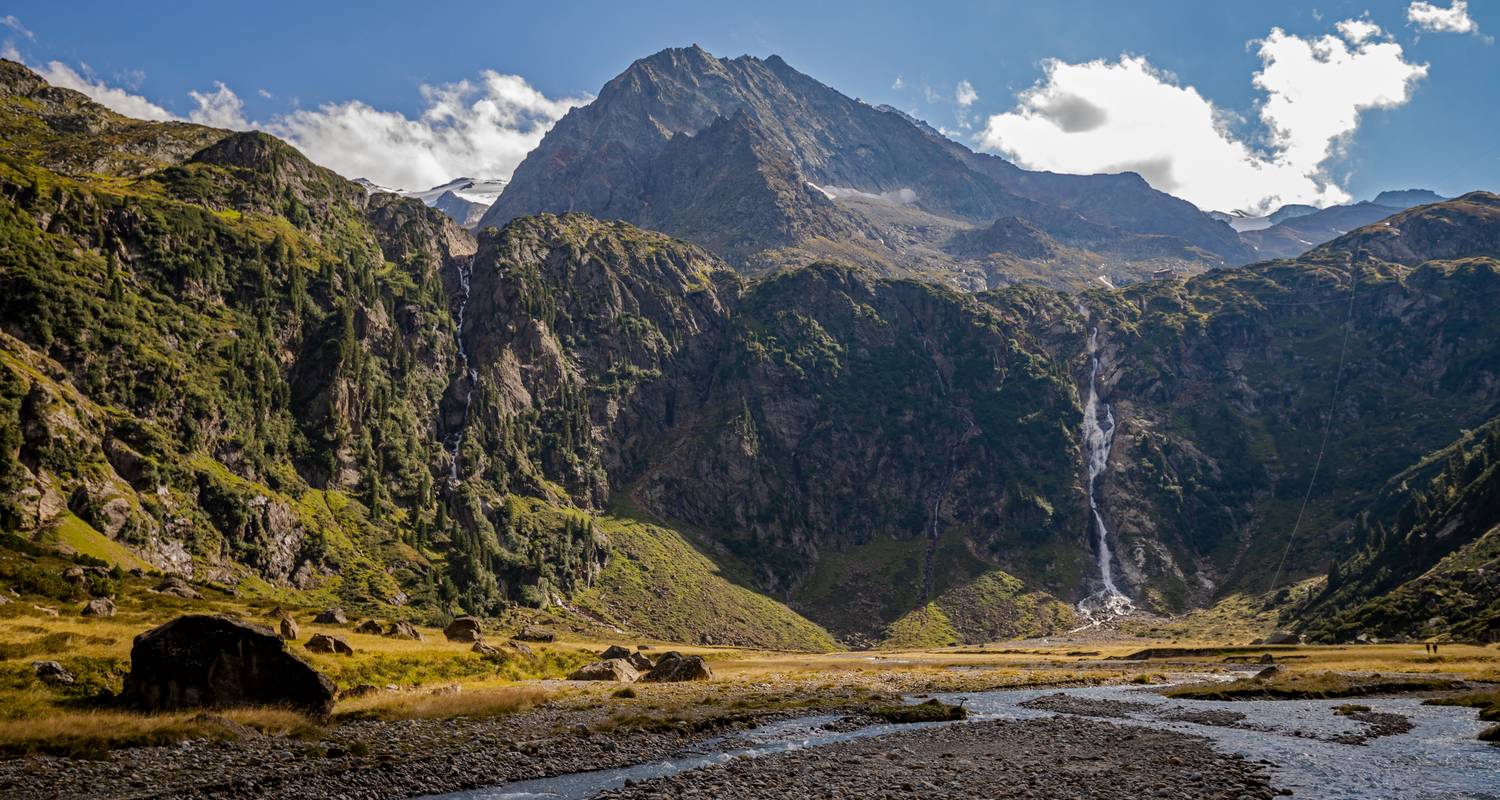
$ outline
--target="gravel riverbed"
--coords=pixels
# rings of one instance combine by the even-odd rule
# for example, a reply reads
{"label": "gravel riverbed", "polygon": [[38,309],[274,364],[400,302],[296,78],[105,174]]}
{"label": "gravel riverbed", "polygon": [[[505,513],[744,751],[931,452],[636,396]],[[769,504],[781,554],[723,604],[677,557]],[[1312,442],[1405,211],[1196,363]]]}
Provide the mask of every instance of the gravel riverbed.
{"label": "gravel riverbed", "polygon": [[615,800],[651,798],[714,798],[718,800],[789,798],[1032,798],[1054,800],[1084,800],[1092,798],[1263,799],[1277,796],[1259,765],[1216,751],[1204,738],[1067,717],[1022,721],[995,721],[927,728],[724,764],[631,785],[598,796]]}
{"label": "gravel riverbed", "polygon": [[588,770],[614,768],[667,757],[684,748],[734,730],[809,713],[808,709],[728,717],[720,723],[672,729],[590,730],[605,716],[599,710],[545,708],[501,718],[353,722],[331,728],[322,739],[311,741],[253,735],[233,741],[192,740],[175,746],[127,748],[114,752],[108,761],[38,756],[0,760],[0,796],[8,800],[55,799],[242,798],[400,798],[455,791]]}

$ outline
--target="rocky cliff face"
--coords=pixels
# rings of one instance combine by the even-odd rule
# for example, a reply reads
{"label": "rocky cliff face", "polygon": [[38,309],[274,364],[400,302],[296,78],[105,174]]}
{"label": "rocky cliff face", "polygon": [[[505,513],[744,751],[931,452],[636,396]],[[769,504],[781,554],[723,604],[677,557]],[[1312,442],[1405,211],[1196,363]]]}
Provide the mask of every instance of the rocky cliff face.
{"label": "rocky cliff face", "polygon": [[977,155],[891,109],[876,108],[844,96],[790,67],[780,57],[720,59],[696,47],[666,50],[636,62],[602,89],[597,100],[564,116],[525,161],[480,226],[498,226],[515,217],[542,212],[582,211],[672,233],[714,250],[749,272],[836,256],[888,275],[920,274],[972,288],[1031,280],[1063,285],[1093,282],[1097,270],[1062,261],[1045,270],[1013,270],[1002,260],[986,267],[943,246],[950,234],[1006,217],[1021,217],[1071,247],[1114,255],[1116,279],[1137,278],[1158,268],[1193,269],[1247,260],[1250,254],[1231,229],[1184,202],[1150,189],[1138,176],[1063,176],[1023,171],[996,157]]}
{"label": "rocky cliff face", "polygon": [[[822,260],[750,280],[705,247],[582,214],[538,214],[473,236],[417,200],[363,192],[268,136],[126,121],[7,64],[0,81],[0,231],[0,526],[43,542],[90,535],[124,543],[160,569],[232,581],[249,577],[338,595],[351,603],[405,603],[490,614],[510,604],[578,603],[650,630],[716,641],[823,647],[829,638],[930,645],[1054,631],[1074,623],[1069,605],[1098,583],[1080,428],[1090,374],[1115,436],[1094,495],[1112,536],[1111,578],[1143,608],[1171,612],[1325,573],[1331,561],[1349,560],[1352,579],[1321,600],[1343,617],[1320,636],[1361,628],[1379,597],[1434,588],[1385,569],[1403,559],[1452,566],[1438,591],[1477,591],[1458,577],[1469,563],[1489,564],[1488,472],[1464,433],[1500,415],[1500,335],[1490,302],[1500,294],[1499,198],[1479,192],[1354,232],[1299,259],[1076,295],[1025,285],[974,294]],[[869,219],[805,185],[809,168],[848,182],[877,178],[808,130],[772,132],[743,106],[686,135],[662,136],[650,162],[675,177],[646,214],[747,254],[778,242],[855,242]],[[659,63],[616,86],[657,122],[683,124],[683,91],[729,101],[767,74],[790,86],[802,79],[782,64],[677,53],[694,61],[699,89],[657,79]],[[1056,234],[1065,218],[1075,238],[1103,225],[1053,205],[1053,228],[1014,214],[954,244],[1058,258],[1077,251]],[[1430,479],[1430,454],[1462,452],[1463,463],[1418,502],[1383,486]],[[579,114],[570,130],[608,139],[626,130],[604,124],[633,106],[609,103]],[[713,197],[742,198],[767,238],[739,240]],[[558,174],[588,186],[601,173],[561,165]],[[712,586],[716,601],[683,611]]]}

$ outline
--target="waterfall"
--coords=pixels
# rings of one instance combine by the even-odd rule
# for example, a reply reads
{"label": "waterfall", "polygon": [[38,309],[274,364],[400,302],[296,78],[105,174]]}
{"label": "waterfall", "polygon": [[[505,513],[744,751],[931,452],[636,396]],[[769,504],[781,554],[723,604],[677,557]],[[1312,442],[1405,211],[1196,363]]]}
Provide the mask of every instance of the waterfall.
{"label": "waterfall", "polygon": [[470,366],[463,335],[463,330],[466,308],[469,302],[472,271],[477,254],[464,265],[459,267],[459,282],[461,293],[456,322],[456,341],[463,395],[462,412],[458,427],[446,437],[444,445],[450,456],[449,482],[456,486],[459,481],[459,451],[462,443],[473,392],[473,386],[477,379],[476,371]]}
{"label": "waterfall", "polygon": [[1087,348],[1091,364],[1087,399],[1085,403],[1082,428],[1087,460],[1087,491],[1094,536],[1100,588],[1081,601],[1078,606],[1080,612],[1094,624],[1134,611],[1134,603],[1118,589],[1112,576],[1112,560],[1108,528],[1100,511],[1096,487],[1097,479],[1106,470],[1116,428],[1111,406],[1099,400],[1097,388],[1097,378],[1101,365],[1098,342],[1098,329],[1096,325],[1091,331]]}

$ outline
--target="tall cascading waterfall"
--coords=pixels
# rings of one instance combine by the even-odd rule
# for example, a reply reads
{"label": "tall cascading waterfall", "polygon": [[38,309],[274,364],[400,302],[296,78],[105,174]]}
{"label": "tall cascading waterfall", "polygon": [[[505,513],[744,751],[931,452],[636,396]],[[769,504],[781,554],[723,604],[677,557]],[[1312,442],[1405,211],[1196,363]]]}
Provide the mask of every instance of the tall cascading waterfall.
{"label": "tall cascading waterfall", "polygon": [[1099,573],[1100,588],[1078,603],[1079,611],[1094,624],[1133,612],[1134,603],[1118,589],[1113,578],[1112,554],[1109,543],[1109,530],[1100,511],[1096,489],[1097,478],[1106,470],[1116,428],[1111,406],[1099,400],[1096,381],[1101,367],[1098,342],[1098,326],[1093,326],[1088,341],[1088,353],[1091,364],[1088,393],[1083,416],[1083,432],[1087,461],[1087,491],[1096,544],[1095,552]]}
{"label": "tall cascading waterfall", "polygon": [[450,484],[456,485],[459,481],[459,453],[462,443],[473,392],[473,386],[477,378],[476,371],[470,366],[463,337],[463,330],[466,308],[469,301],[472,272],[477,255],[459,269],[459,281],[461,292],[461,299],[457,311],[456,340],[463,394],[462,413],[457,428],[446,437],[445,448],[450,453],[450,464],[449,475]]}

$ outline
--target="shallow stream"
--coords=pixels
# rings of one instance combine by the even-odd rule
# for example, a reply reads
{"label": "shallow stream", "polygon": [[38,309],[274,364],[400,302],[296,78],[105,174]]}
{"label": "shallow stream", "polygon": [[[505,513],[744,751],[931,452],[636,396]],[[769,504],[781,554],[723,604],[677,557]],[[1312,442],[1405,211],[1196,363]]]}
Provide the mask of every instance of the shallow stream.
{"label": "shallow stream", "polygon": [[[1179,731],[1212,739],[1219,749],[1269,764],[1273,786],[1292,790],[1293,796],[1334,800],[1386,800],[1390,798],[1422,798],[1426,800],[1500,800],[1500,748],[1475,740],[1485,726],[1472,708],[1422,705],[1418,698],[1356,700],[1374,711],[1404,715],[1415,725],[1408,733],[1377,738],[1359,745],[1331,740],[1366,732],[1364,724],[1333,712],[1348,700],[1300,701],[1197,701],[1170,699],[1136,687],[1112,686],[1068,689],[1019,690],[940,695],[947,702],[965,702],[972,721],[1041,718],[1054,713],[1022,705],[1032,699],[1060,693],[1087,700],[1119,701],[1143,705],[1124,711],[1125,717],[1105,721]],[[839,716],[815,716],[777,722],[706,742],[674,758],[625,768],[576,773],[438,796],[447,800],[522,800],[529,797],[581,800],[630,780],[641,781],[720,763],[738,757],[756,757],[922,727],[918,726],[875,725],[848,731],[831,731],[824,728]],[[1229,712],[1245,716],[1230,727],[1162,718],[1195,712]]]}

